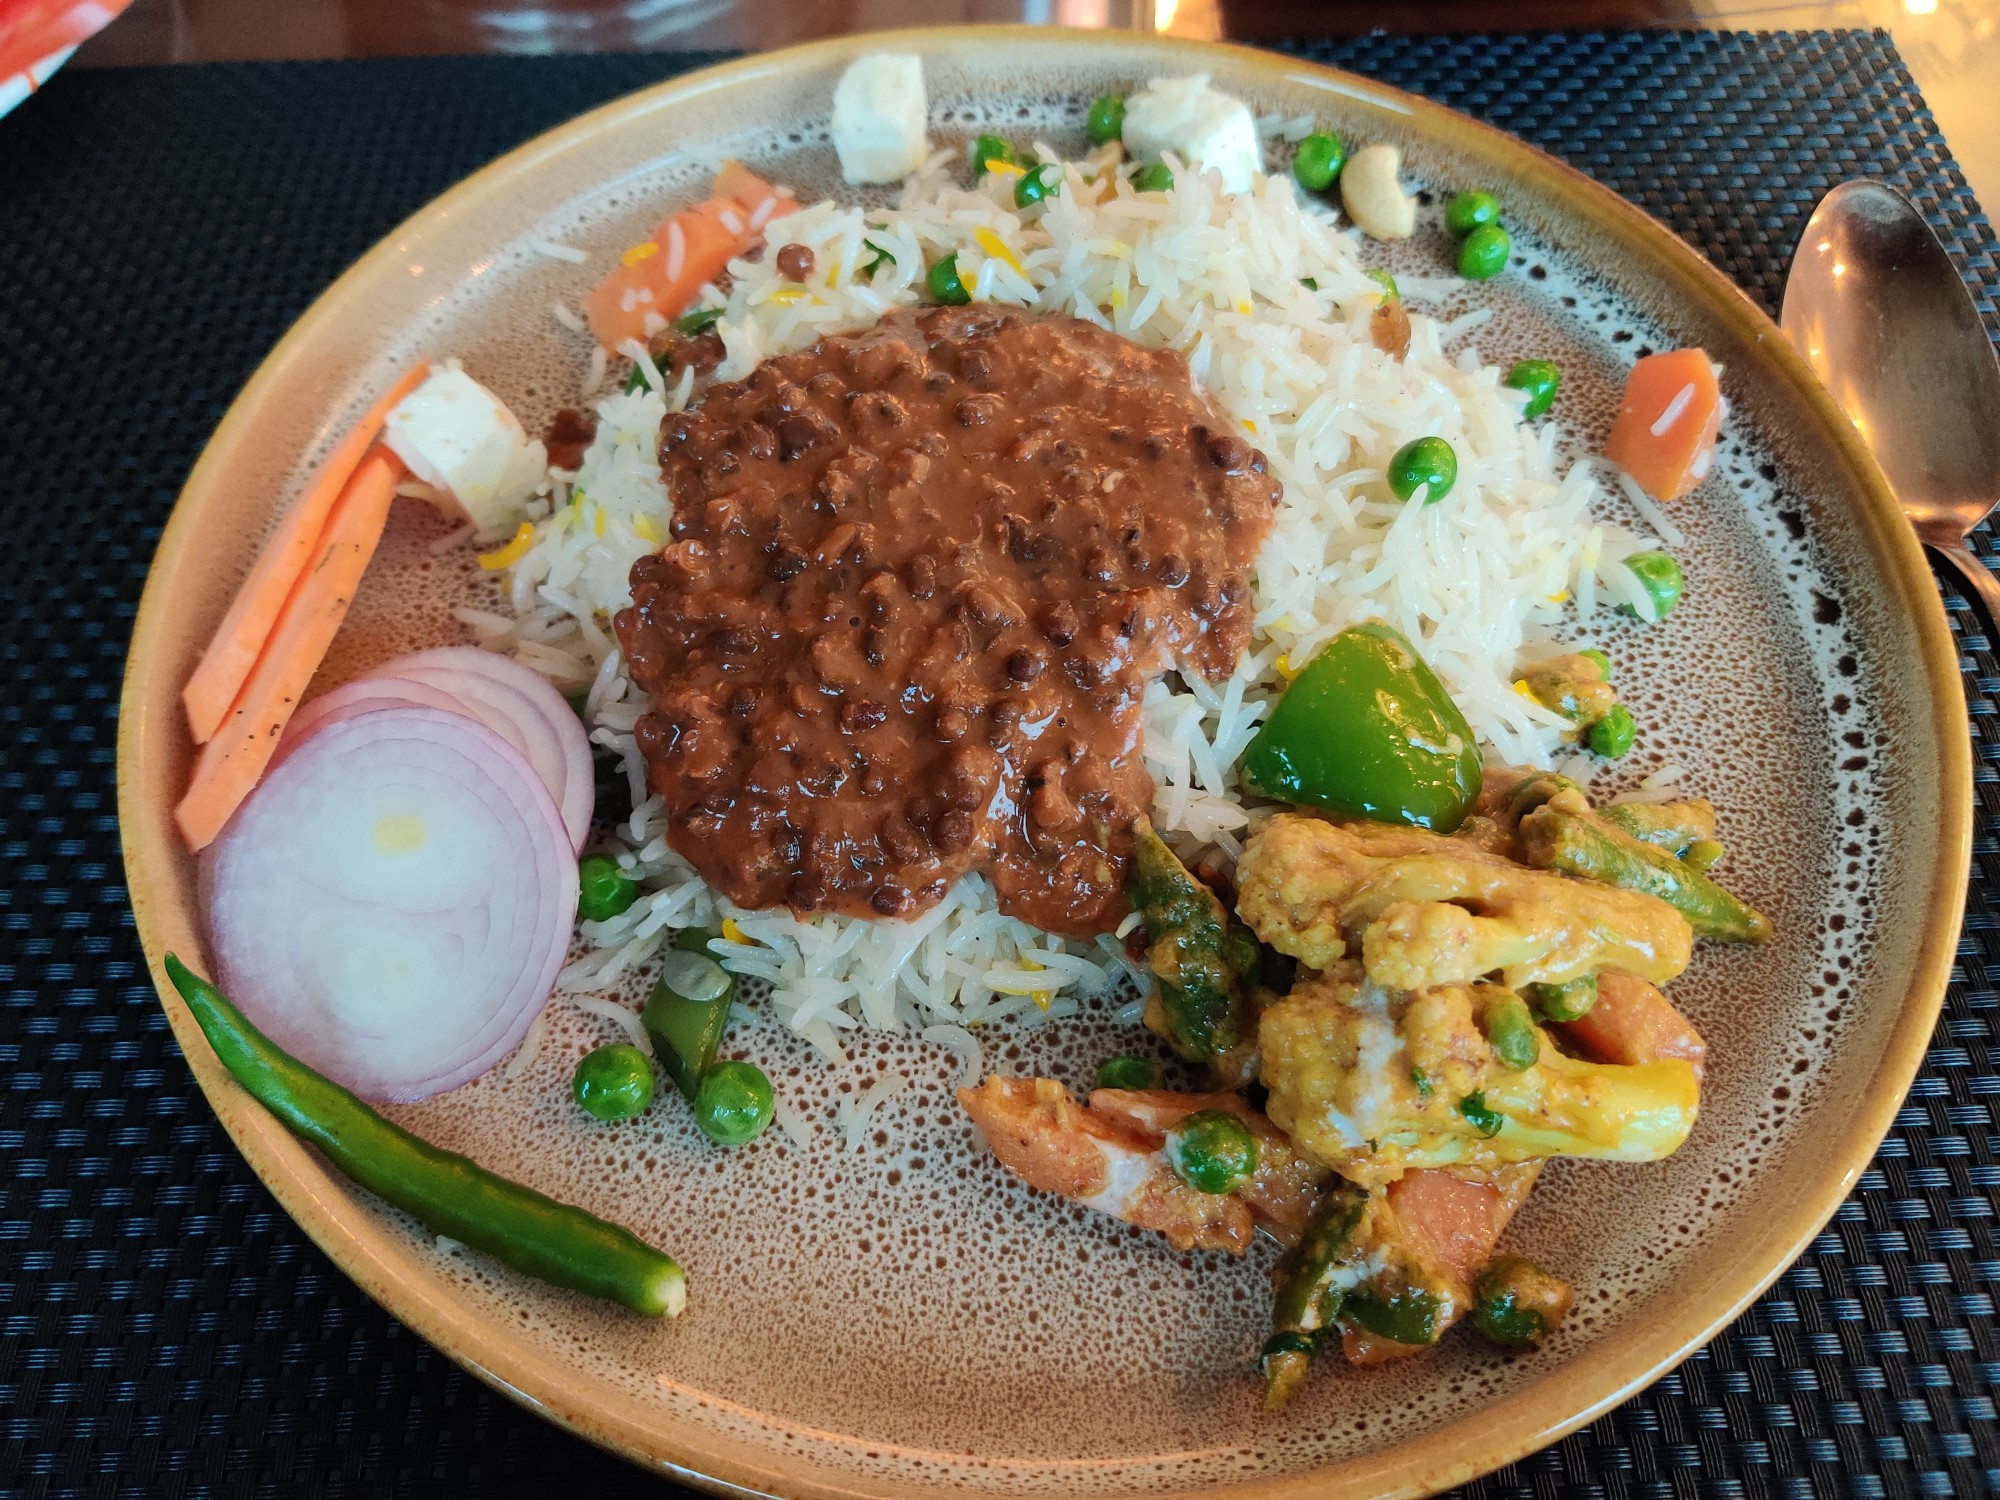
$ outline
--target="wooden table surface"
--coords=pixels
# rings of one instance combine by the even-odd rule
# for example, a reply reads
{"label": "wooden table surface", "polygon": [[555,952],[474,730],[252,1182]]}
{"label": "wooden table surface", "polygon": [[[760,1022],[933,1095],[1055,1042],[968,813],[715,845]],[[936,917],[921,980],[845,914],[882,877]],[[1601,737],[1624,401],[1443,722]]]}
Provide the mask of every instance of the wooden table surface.
{"label": "wooden table surface", "polygon": [[1250,41],[1293,35],[1676,26],[1759,29],[1884,27],[1892,34],[1982,203],[2000,202],[2000,0],[134,0],[129,9],[77,52],[72,67],[224,60],[715,48],[757,50],[836,33],[958,21],[1026,21]]}

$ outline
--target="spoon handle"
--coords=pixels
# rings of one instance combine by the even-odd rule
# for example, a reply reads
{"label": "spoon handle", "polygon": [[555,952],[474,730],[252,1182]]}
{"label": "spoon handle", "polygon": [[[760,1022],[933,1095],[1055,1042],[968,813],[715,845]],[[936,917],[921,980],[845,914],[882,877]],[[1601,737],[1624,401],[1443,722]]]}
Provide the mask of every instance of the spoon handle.
{"label": "spoon handle", "polygon": [[1940,556],[1952,563],[1964,579],[1979,596],[1989,623],[2000,631],[2000,580],[1966,545],[1950,546],[1933,544],[1933,550]]}

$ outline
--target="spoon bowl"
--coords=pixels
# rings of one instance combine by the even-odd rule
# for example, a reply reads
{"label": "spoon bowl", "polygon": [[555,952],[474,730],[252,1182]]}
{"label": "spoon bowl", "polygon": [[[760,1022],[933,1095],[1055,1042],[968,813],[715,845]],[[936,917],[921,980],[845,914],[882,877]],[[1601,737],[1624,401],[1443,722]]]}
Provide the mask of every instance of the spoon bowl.
{"label": "spoon bowl", "polygon": [[1884,183],[1863,179],[1840,184],[1822,200],[1807,223],[1786,281],[1780,325],[1843,408],[1873,452],[1921,540],[1953,563],[1982,597],[1990,616],[2000,621],[2000,582],[1968,548],[1966,537],[2000,502],[2000,361],[1970,294],[1944,247],[1910,201]]}

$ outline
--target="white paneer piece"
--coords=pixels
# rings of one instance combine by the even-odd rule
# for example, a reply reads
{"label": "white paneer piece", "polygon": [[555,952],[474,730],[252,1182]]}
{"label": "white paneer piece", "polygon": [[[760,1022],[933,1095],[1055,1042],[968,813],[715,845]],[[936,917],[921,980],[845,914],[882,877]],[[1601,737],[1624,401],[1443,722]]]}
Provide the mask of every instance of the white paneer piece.
{"label": "white paneer piece", "polygon": [[930,153],[926,133],[927,99],[919,56],[871,53],[856,60],[843,73],[833,94],[832,136],[847,183],[874,184],[897,182],[919,168]]}
{"label": "white paneer piece", "polygon": [[1263,168],[1263,157],[1251,110],[1242,102],[1209,86],[1206,74],[1186,79],[1154,79],[1145,90],[1127,97],[1123,126],[1123,143],[1134,156],[1155,161],[1169,150],[1185,162],[1217,172],[1228,192],[1246,192]]}
{"label": "white paneer piece", "polygon": [[432,366],[428,377],[388,415],[383,440],[418,479],[438,490],[441,502],[454,506],[481,531],[496,530],[517,520],[519,509],[541,480],[547,462],[543,443],[528,439],[520,422],[500,399],[451,361]]}

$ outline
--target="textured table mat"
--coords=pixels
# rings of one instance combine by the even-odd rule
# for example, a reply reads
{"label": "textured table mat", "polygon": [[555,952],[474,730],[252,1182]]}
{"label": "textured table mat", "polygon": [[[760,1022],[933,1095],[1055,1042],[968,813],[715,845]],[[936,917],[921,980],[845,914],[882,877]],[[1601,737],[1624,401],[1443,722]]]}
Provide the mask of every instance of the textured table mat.
{"label": "textured table mat", "polygon": [[[0,558],[0,1495],[211,1496],[658,1494],[670,1488],[552,1429],[473,1381],[370,1303],[302,1237],[240,1160],[189,1078],[147,982],[121,877],[113,787],[116,702],[126,641],[146,566],[178,486],[225,405],[286,326],[347,263],[434,193],[532,133],[699,60],[659,57],[229,66],[112,73],[68,70],[0,127],[0,503],[17,539]],[[2000,1326],[1994,1315],[2000,945],[2000,664],[1977,616],[1948,591],[1972,709],[1981,826],[1960,960],[1926,1066],[1879,1157],[1835,1220],[1775,1288],[1715,1344],[1609,1417],[1465,1492],[1483,1498],[1975,1495],[2000,1491]],[[1562,156],[1664,219],[1775,312],[1789,248],[1817,196],[1846,176],[1880,174],[1912,193],[1954,250],[1992,325],[2000,275],[1993,236],[1886,36],[1655,34],[1364,40],[1299,48],[1484,117]]]}

